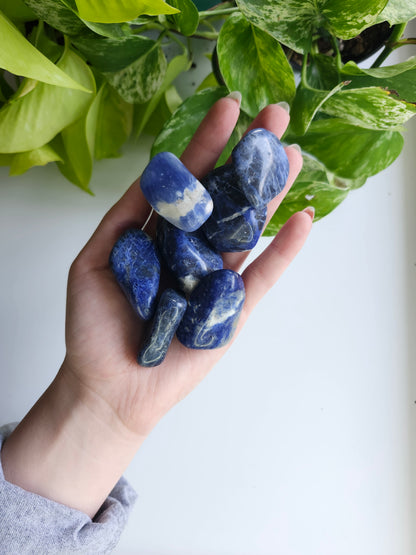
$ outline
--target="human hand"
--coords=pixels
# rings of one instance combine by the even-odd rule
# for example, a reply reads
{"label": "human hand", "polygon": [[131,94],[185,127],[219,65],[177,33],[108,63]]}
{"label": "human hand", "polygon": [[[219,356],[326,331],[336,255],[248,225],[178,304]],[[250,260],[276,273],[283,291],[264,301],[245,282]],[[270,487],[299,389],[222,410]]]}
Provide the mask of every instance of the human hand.
{"label": "human hand", "polygon": [[[91,238],[72,265],[68,282],[66,340],[67,354],[57,377],[41,401],[32,411],[29,421],[31,427],[53,406],[53,416],[65,432],[57,443],[71,461],[65,471],[78,477],[79,487],[66,488],[60,483],[40,493],[93,515],[126,467],[143,440],[164,414],[191,391],[206,375],[234,341],[253,308],[278,279],[301,248],[311,228],[312,220],[307,212],[297,213],[289,220],[266,250],[244,270],[242,275],[246,291],[246,299],[233,341],[223,348],[212,350],[193,350],[185,348],[175,337],[162,364],[153,368],[141,368],[137,362],[137,354],[143,339],[144,325],[133,311],[113,275],[108,262],[111,249],[122,232],[129,227],[142,227],[150,212],[150,207],[142,194],[138,179],[113,208],[107,213]],[[215,103],[182,156],[182,161],[198,179],[212,169],[225,146],[238,118],[239,106],[233,98],[225,98]],[[277,105],[270,105],[259,114],[250,128],[263,127],[282,137],[290,118],[286,111]],[[300,171],[303,159],[296,149],[290,147],[286,149],[290,165],[289,177],[284,189],[268,206],[268,219],[272,216]],[[248,253],[227,253],[223,255],[224,267],[239,271]],[[93,485],[86,480],[82,465],[95,469]],[[145,230],[152,236],[155,232],[155,216]],[[82,461],[74,468],[74,448]]]}

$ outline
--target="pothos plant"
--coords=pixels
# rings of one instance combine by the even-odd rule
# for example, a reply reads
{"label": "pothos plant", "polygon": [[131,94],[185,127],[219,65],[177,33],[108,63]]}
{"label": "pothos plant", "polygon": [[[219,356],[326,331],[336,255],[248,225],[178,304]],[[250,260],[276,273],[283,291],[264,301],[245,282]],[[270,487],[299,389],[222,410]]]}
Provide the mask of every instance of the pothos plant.
{"label": "pothos plant", "polygon": [[[286,100],[291,107],[291,122],[283,141],[301,145],[304,155],[304,166],[295,184],[266,230],[266,234],[274,234],[292,213],[312,204],[316,210],[316,219],[322,218],[346,198],[350,190],[361,187],[369,177],[383,170],[397,158],[403,146],[403,124],[416,113],[416,56],[398,64],[381,66],[393,50],[403,45],[416,44],[416,39],[404,37],[407,22],[416,16],[416,0],[365,0],[350,2],[339,0],[243,0],[221,3],[208,10],[200,10],[189,0],[0,0],[0,164],[10,166],[10,175],[21,174],[33,166],[56,162],[61,172],[73,183],[88,192],[94,160],[119,156],[121,147],[131,135],[137,139],[143,133],[155,134],[151,155],[165,149],[180,155],[213,102],[234,90],[242,92],[241,116],[219,164],[223,163],[251,120],[267,104]],[[193,38],[212,42],[212,69],[186,100],[179,97],[175,84],[193,62]],[[371,68],[365,69],[356,63],[379,48],[383,48]]]}

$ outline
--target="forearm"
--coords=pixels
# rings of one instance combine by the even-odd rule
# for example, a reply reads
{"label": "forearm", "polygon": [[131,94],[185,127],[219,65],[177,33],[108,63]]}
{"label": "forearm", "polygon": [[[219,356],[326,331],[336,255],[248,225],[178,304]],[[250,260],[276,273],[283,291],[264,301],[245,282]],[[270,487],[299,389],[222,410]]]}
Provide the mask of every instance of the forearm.
{"label": "forearm", "polygon": [[103,400],[96,398],[88,398],[88,393],[77,391],[66,374],[61,371],[51,385],[7,440],[4,445],[1,454],[4,473],[6,480],[34,493],[84,512],[92,518],[96,513],[111,490],[123,473],[144,439],[127,431],[117,419],[112,410]]}

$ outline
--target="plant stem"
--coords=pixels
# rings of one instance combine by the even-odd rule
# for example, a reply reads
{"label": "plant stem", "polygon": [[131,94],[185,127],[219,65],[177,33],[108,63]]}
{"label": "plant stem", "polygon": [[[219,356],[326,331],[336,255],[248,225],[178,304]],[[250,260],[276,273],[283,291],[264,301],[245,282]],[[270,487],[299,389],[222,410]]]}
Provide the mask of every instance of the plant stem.
{"label": "plant stem", "polygon": [[395,49],[401,47],[401,46],[412,45],[416,44],[416,38],[409,38],[405,39],[397,41],[392,45],[391,44],[392,49]]}
{"label": "plant stem", "polygon": [[230,8],[224,8],[215,10],[215,9],[203,11],[199,12],[200,19],[201,18],[211,17],[215,16],[224,15],[228,15],[236,12],[239,11],[239,7],[232,7]]}
{"label": "plant stem", "polygon": [[303,57],[301,72],[301,83],[303,87],[309,88],[309,86],[307,80],[307,69],[308,59],[308,55],[306,52]]}
{"label": "plant stem", "polygon": [[379,67],[394,50],[394,45],[402,35],[406,26],[406,22],[401,24],[393,25],[393,30],[383,50],[375,61],[371,67],[374,68]]}

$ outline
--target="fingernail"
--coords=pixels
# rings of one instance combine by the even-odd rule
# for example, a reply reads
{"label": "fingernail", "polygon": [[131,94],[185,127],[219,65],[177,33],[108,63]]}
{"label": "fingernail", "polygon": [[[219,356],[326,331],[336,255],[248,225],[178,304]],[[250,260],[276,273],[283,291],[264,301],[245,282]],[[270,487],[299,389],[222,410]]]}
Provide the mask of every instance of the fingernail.
{"label": "fingernail", "polygon": [[310,217],[312,221],[313,221],[315,214],[315,208],[312,206],[308,206],[302,211],[306,213],[310,216]]}
{"label": "fingernail", "polygon": [[290,146],[292,148],[293,148],[299,152],[300,153],[302,153],[302,149],[301,148],[298,144],[294,143],[295,144],[287,145]]}
{"label": "fingernail", "polygon": [[286,112],[290,113],[290,106],[286,101],[282,101],[278,103],[277,104],[277,105],[284,109]]}
{"label": "fingernail", "polygon": [[229,98],[236,101],[239,107],[241,104],[242,96],[241,92],[237,91],[233,91],[229,94],[228,94],[226,98]]}

